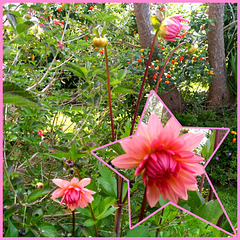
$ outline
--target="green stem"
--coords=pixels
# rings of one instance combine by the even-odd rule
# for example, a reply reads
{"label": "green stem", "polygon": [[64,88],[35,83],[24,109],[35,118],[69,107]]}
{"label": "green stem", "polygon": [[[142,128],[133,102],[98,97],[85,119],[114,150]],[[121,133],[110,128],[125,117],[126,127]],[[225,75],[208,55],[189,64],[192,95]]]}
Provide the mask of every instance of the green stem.
{"label": "green stem", "polygon": [[75,233],[75,213],[76,212],[72,211],[72,226],[73,224],[72,229],[72,237],[74,237]]}
{"label": "green stem", "polygon": [[[92,208],[91,203],[88,203],[92,217],[93,221],[96,221],[96,219],[94,215],[93,209]],[[98,237],[98,230],[95,222],[94,226],[95,232],[96,237]]]}
{"label": "green stem", "polygon": [[135,123],[138,111],[142,94],[144,87],[145,82],[149,68],[151,61],[155,45],[157,39],[158,31],[156,31],[153,41],[151,49],[148,60],[145,71],[144,76],[142,82],[141,88],[138,96],[137,104],[134,114],[132,125],[130,133],[130,135],[132,135],[134,128]]}
{"label": "green stem", "polygon": [[187,42],[183,42],[181,43],[174,48],[174,50],[170,53],[163,66],[161,69],[161,71],[159,75],[158,81],[155,89],[156,94],[157,92],[161,78],[162,78],[162,75],[167,64],[172,56],[179,47],[186,43]]}
{"label": "green stem", "polygon": [[[164,209],[164,207],[161,212],[160,220],[159,223],[159,227],[161,225],[163,217]],[[157,228],[156,232],[156,236],[157,238],[160,231],[160,228]]]}

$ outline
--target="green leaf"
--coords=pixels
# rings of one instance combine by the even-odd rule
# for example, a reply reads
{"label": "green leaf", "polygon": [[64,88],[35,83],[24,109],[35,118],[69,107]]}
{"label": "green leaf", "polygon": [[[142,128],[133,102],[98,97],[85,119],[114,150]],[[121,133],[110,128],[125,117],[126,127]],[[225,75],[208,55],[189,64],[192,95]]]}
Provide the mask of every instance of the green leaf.
{"label": "green leaf", "polygon": [[111,145],[111,148],[120,155],[125,154],[125,152],[121,146],[121,145],[118,141],[118,143]]}
{"label": "green leaf", "polygon": [[114,89],[113,90],[114,93],[131,94],[139,94],[137,92],[131,89],[133,87],[127,86],[119,86]]}
{"label": "green leaf", "polygon": [[97,221],[94,221],[94,220],[90,218],[86,220],[83,224],[83,226],[89,227],[94,225]]}
{"label": "green leaf", "polygon": [[55,228],[52,224],[48,223],[43,223],[38,226],[38,227],[40,231],[41,235],[43,235],[45,237],[57,237],[58,235],[58,234]]}
{"label": "green leaf", "polygon": [[93,21],[92,17],[86,14],[82,14],[81,17],[82,17],[92,22],[93,22]]}
{"label": "green leaf", "polygon": [[219,218],[223,213],[223,211],[218,201],[216,200],[212,200],[209,202],[205,203],[200,207],[196,213],[196,215],[197,215],[210,222],[214,224],[216,224]]}
{"label": "green leaf", "polygon": [[153,26],[154,30],[158,30],[160,26],[160,23],[156,16],[150,16],[150,20]]}
{"label": "green leaf", "polygon": [[105,215],[109,207],[114,204],[116,200],[115,198],[108,197],[104,199],[99,206],[98,209],[100,213],[101,214],[96,215],[96,217],[98,220],[104,218],[103,216]]}
{"label": "green leaf", "polygon": [[168,199],[164,200],[160,194],[159,203],[161,207],[165,205],[165,204],[169,202],[169,200]]}
{"label": "green leaf", "polygon": [[8,219],[8,228],[6,232],[5,237],[18,237],[18,232],[17,228],[13,225],[10,219]]}
{"label": "green leaf", "polygon": [[136,227],[135,228],[128,231],[127,233],[127,237],[150,237],[149,228],[146,226],[142,226],[140,225]]}
{"label": "green leaf", "polygon": [[15,205],[11,206],[10,208],[5,211],[4,210],[3,218],[4,216],[4,220],[5,222],[8,218],[9,220],[9,217],[13,215],[19,208],[19,206]]}
{"label": "green leaf", "polygon": [[111,21],[119,17],[112,15],[106,15],[103,19],[103,21],[107,21],[105,22]]}
{"label": "green leaf", "polygon": [[100,165],[98,165],[99,171],[102,177],[98,178],[98,182],[99,182],[102,189],[102,190],[106,195],[115,197],[117,196],[116,189],[116,180],[113,176],[111,171],[108,167]]}
{"label": "green leaf", "polygon": [[113,207],[109,208],[103,215],[100,216],[102,217],[98,217],[98,219],[102,219],[105,218],[110,215],[117,209],[119,208],[117,207]]}
{"label": "green leaf", "polygon": [[35,190],[30,194],[28,199],[30,200],[30,201],[40,197],[49,193],[51,191],[48,189],[37,189]]}
{"label": "green leaf", "polygon": [[21,24],[19,24],[16,26],[16,30],[18,34],[19,34],[27,30],[33,26],[34,26],[34,23],[30,21],[27,21]]}
{"label": "green leaf", "polygon": [[126,75],[128,71],[127,69],[121,69],[123,70],[119,70],[117,74],[117,79],[120,80],[124,79],[124,78]]}
{"label": "green leaf", "polygon": [[187,203],[188,207],[189,205],[191,209],[191,212],[196,213],[197,209],[201,207],[205,202],[205,200],[202,196],[199,191],[188,191],[188,199],[187,201],[183,201],[183,202]]}
{"label": "green leaf", "polygon": [[16,84],[11,82],[4,82],[3,85],[3,103],[6,104],[11,104],[19,106],[37,108],[39,108],[40,104],[38,104],[34,97],[28,92],[24,90]]}

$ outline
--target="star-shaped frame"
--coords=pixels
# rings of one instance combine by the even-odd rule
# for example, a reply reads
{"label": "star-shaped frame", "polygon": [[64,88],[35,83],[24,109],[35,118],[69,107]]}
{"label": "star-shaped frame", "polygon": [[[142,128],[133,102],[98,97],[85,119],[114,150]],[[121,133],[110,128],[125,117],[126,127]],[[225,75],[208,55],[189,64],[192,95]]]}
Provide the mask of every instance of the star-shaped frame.
{"label": "star-shaped frame", "polygon": [[[232,233],[221,228],[220,228],[216,222],[215,223],[211,222],[211,218],[207,220],[193,213],[187,209],[174,203],[170,202],[166,202],[162,201],[163,203],[161,207],[154,211],[139,222],[132,225],[131,210],[131,199],[130,188],[133,183],[130,183],[129,174],[124,174],[127,173],[119,169],[116,170],[111,164],[110,161],[106,162],[98,155],[97,151],[101,150],[105,148],[111,147],[116,144],[130,138],[136,134],[139,129],[140,124],[139,124],[137,128],[136,133],[131,136],[122,139],[94,149],[91,151],[92,155],[93,155],[127,182],[128,190],[128,197],[129,219],[129,228],[132,229],[134,228],[151,217],[155,214],[163,209],[170,204],[187,213],[205,222],[226,233],[231,236],[236,235],[236,232],[222,204],[205,170],[201,180],[204,181],[205,176],[214,196],[218,203],[222,209],[223,213],[222,215],[225,216],[232,230]],[[164,103],[159,97],[156,92],[152,90],[149,95],[147,101],[140,119],[140,123],[142,122],[146,122],[149,117],[149,114],[155,113],[155,114],[159,115],[163,122],[168,120],[172,116],[179,125],[180,125],[182,130],[188,132],[203,132],[208,136],[214,134],[214,138],[219,140],[215,140],[214,149],[212,149],[211,155],[206,158],[204,163],[204,170],[226,137],[230,130],[231,129],[225,128],[218,128],[200,127],[202,128],[194,127],[185,127],[181,125]],[[210,138],[205,137],[201,143],[202,145],[206,143]],[[196,152],[201,150],[195,149]]]}

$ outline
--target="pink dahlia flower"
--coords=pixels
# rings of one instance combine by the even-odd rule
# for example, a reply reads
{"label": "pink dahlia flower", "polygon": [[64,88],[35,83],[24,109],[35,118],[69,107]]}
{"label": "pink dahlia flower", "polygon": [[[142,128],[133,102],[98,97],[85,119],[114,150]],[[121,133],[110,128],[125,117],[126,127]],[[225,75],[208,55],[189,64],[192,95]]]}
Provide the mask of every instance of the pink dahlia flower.
{"label": "pink dahlia flower", "polygon": [[151,207],[155,206],[159,199],[160,195],[165,199],[177,204],[179,198],[186,200],[188,199],[187,190],[193,191],[198,189],[197,184],[196,176],[203,173],[203,166],[199,163],[204,159],[201,157],[196,155],[191,151],[198,146],[204,137],[204,133],[193,134],[195,133],[189,133],[179,136],[181,128],[174,118],[170,118],[164,127],[156,114],[151,114],[148,125],[141,123],[137,134],[130,139],[125,140],[120,143],[126,154],[121,155],[112,160],[112,164],[119,168],[128,169],[128,168],[137,167],[135,174],[136,175],[142,174],[143,181],[146,186],[146,191],[148,203]]}
{"label": "pink dahlia flower", "polygon": [[179,34],[181,30],[188,30],[190,27],[188,25],[180,23],[180,21],[189,21],[181,17],[184,15],[175,15],[168,17],[163,20],[160,27],[160,36],[164,39],[168,41],[176,41],[175,38],[177,37],[181,38],[181,36]]}
{"label": "pink dahlia flower", "polygon": [[96,193],[94,191],[83,188],[86,186],[90,183],[91,179],[89,178],[85,178],[80,181],[76,178],[73,178],[70,182],[66,180],[58,179],[52,179],[53,183],[60,187],[61,188],[59,188],[53,192],[51,198],[54,199],[63,196],[61,200],[61,205],[64,201],[66,206],[72,211],[78,208],[78,207],[85,208],[87,205],[87,203],[91,203],[94,199],[91,195]]}

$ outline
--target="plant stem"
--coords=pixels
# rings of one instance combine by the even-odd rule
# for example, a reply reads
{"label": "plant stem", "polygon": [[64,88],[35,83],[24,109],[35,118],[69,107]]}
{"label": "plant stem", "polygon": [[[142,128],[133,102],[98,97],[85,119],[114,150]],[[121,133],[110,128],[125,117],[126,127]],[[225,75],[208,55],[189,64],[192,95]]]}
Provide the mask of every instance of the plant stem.
{"label": "plant stem", "polygon": [[132,125],[130,133],[130,135],[132,135],[134,128],[135,123],[141,99],[144,86],[147,75],[149,69],[149,65],[150,65],[154,49],[155,45],[157,39],[158,31],[156,31],[153,41],[151,49],[147,63],[144,75],[142,82],[141,88],[138,96],[137,104],[134,114]]}
{"label": "plant stem", "polygon": [[170,59],[177,49],[181,46],[187,42],[183,42],[179,44],[178,44],[171,53],[170,53],[163,66],[161,69],[161,71],[159,75],[158,81],[155,89],[156,94],[157,92],[161,78],[165,68]]}
{"label": "plant stem", "polygon": [[143,198],[142,203],[141,210],[139,218],[139,221],[143,220],[145,213],[146,199],[146,194],[147,186],[146,186]]}
{"label": "plant stem", "polygon": [[[219,138],[219,130],[216,130],[214,144],[214,150],[215,150],[218,144]],[[208,201],[211,201],[213,196],[213,188],[212,190],[211,185],[209,191]]]}
{"label": "plant stem", "polygon": [[113,116],[112,111],[111,95],[110,80],[109,68],[108,64],[107,51],[107,46],[104,47],[105,52],[105,56],[106,68],[107,77],[108,91],[109,108],[110,114],[111,123],[112,137],[112,141],[115,141],[114,132]]}
{"label": "plant stem", "polygon": [[[160,220],[159,223],[159,227],[161,225],[163,217],[164,209],[164,207],[161,212]],[[160,230],[160,229],[161,228],[157,228],[156,232],[156,236],[157,238]]]}
{"label": "plant stem", "polygon": [[81,176],[77,168],[75,166],[74,169],[77,175],[78,175],[79,181],[82,180]]}
{"label": "plant stem", "polygon": [[[92,217],[93,221],[96,221],[93,210],[91,204],[92,203],[88,203]],[[95,232],[96,237],[98,237],[98,230],[95,222],[94,226]]]}
{"label": "plant stem", "polygon": [[204,182],[205,174],[202,174],[201,183],[200,182],[199,192],[202,193],[203,184]]}
{"label": "plant stem", "polygon": [[72,214],[72,226],[73,224],[72,231],[72,237],[74,237],[75,231],[75,213],[73,209]]}
{"label": "plant stem", "polygon": [[119,232],[120,228],[121,220],[122,204],[123,206],[122,202],[122,198],[123,184],[123,179],[119,176],[117,174],[117,203],[118,209],[116,210],[115,219],[114,230],[116,234],[117,237],[119,237]]}

